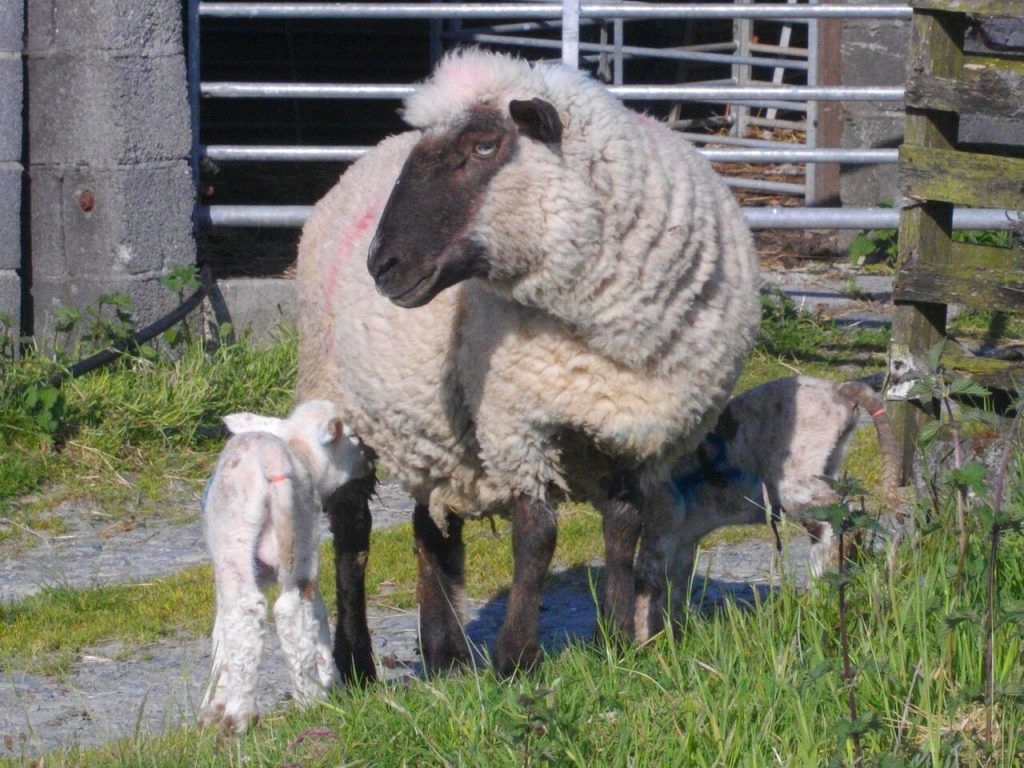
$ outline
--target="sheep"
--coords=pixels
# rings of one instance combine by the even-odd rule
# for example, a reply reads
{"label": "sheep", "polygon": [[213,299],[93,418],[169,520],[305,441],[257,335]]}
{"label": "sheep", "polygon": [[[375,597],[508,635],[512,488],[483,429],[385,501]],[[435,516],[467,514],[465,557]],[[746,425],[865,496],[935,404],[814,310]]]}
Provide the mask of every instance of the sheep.
{"label": "sheep", "polygon": [[301,403],[286,420],[240,412],[223,417],[231,435],[204,492],[201,511],[216,584],[216,617],[212,635],[213,655],[211,678],[198,717],[205,725],[220,723],[233,732],[244,732],[255,713],[255,689],[265,630],[266,600],[260,588],[275,577],[281,591],[273,607],[279,639],[288,664],[294,698],[303,704],[323,697],[325,690],[340,680],[331,653],[330,627],[317,584],[320,502],[352,479],[366,474],[369,467],[359,442],[328,400]]}
{"label": "sheep", "polygon": [[[300,239],[296,285],[302,305],[298,396],[329,398],[413,496],[422,653],[427,671],[442,670],[470,659],[459,617],[464,566],[461,518],[490,514],[511,515],[514,571],[506,619],[493,650],[494,669],[502,676],[533,665],[541,654],[536,641],[541,586],[555,546],[557,523],[553,502],[567,494],[595,502],[603,514],[607,580],[602,609],[615,629],[632,636],[636,588],[657,596],[660,583],[635,585],[633,570],[645,489],[663,483],[677,452],[693,449],[722,409],[752,343],[759,314],[756,254],[741,212],[727,187],[687,142],[656,121],[627,109],[596,81],[563,65],[535,65],[507,56],[472,49],[448,54],[430,79],[405,101],[404,118],[415,130],[386,140],[354,165],[315,208]],[[356,678],[372,677],[373,668],[360,622],[336,634],[335,659]],[[339,614],[357,617],[365,597],[356,584],[368,550],[352,548],[338,560],[350,595],[339,603]],[[366,528],[368,505],[354,495],[327,510],[336,529]]]}
{"label": "sheep", "polygon": [[[717,423],[698,448],[678,461],[662,494],[672,512],[659,518],[658,530],[646,535],[636,565],[639,574],[651,570],[665,572],[677,599],[685,599],[695,563],[696,547],[702,537],[721,526],[764,523],[769,509],[773,520],[782,513],[801,522],[811,536],[810,568],[813,576],[820,576],[829,565],[838,563],[838,547],[829,524],[803,516],[805,512],[837,503],[840,498],[829,481],[836,479],[858,420],[858,407],[871,415],[882,456],[882,489],[885,500],[896,510],[898,523],[903,522],[898,500],[899,454],[891,423],[881,399],[867,384],[857,381],[838,382],[802,376],[772,380],[730,399]],[[661,614],[638,604],[637,635],[642,641],[659,629]]]}

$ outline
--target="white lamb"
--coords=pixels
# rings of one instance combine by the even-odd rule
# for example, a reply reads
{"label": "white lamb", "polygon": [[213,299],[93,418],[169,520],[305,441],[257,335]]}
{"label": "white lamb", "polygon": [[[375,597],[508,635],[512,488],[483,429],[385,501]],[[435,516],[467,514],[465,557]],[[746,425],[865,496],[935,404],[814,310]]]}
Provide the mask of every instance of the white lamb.
{"label": "white lamb", "polygon": [[365,475],[369,469],[360,443],[342,422],[333,404],[321,400],[301,403],[286,420],[240,412],[223,418],[231,434],[203,496],[202,515],[216,583],[216,619],[212,635],[213,655],[211,679],[198,717],[205,724],[222,723],[230,730],[242,733],[255,713],[255,690],[265,631],[266,599],[261,589],[275,579],[281,590],[273,608],[277,632],[287,662],[295,699],[304,704],[319,698],[340,679],[331,654],[330,628],[317,583],[319,544],[318,519],[322,501],[350,480]]}
{"label": "white lamb", "polygon": [[[759,314],[755,252],[743,216],[729,190],[691,145],[656,121],[631,111],[586,75],[560,65],[536,65],[472,49],[447,56],[430,80],[406,101],[404,117],[417,131],[388,139],[353,166],[313,211],[300,242],[297,281],[301,304],[299,396],[329,398],[414,497],[422,644],[427,669],[442,669],[469,657],[459,619],[464,562],[460,518],[491,513],[511,515],[515,567],[505,623],[494,650],[495,667],[503,675],[534,663],[541,587],[557,539],[554,501],[566,493],[596,502],[604,516],[607,580],[603,610],[622,633],[633,634],[634,563],[645,489],[663,484],[677,452],[694,448],[722,409],[752,343]],[[328,509],[339,531],[368,516],[364,501]],[[372,662],[340,646],[336,635],[336,661],[371,673]],[[360,552],[352,551],[337,571],[357,580]],[[656,597],[662,585],[642,583],[640,589]],[[349,647],[367,647],[364,638],[352,636]]]}

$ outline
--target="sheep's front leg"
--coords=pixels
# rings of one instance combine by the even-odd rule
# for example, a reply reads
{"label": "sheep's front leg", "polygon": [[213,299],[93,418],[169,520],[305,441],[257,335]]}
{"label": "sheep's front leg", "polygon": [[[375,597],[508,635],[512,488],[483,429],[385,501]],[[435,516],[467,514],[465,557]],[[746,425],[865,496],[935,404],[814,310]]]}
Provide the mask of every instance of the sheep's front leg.
{"label": "sheep's front leg", "polygon": [[465,550],[462,537],[463,519],[453,515],[447,515],[445,533],[438,529],[430,516],[428,506],[418,505],[414,509],[413,524],[418,571],[418,599],[420,615],[420,644],[426,672],[430,674],[447,671],[460,664],[467,664],[470,660],[470,651],[462,626],[462,602],[465,583]]}
{"label": "sheep's front leg", "polygon": [[541,500],[523,497],[517,500],[512,511],[514,573],[505,620],[495,646],[494,667],[498,675],[508,677],[520,669],[529,670],[539,661],[541,654],[538,638],[539,615],[543,582],[554,552],[557,536],[557,516],[552,506]]}
{"label": "sheep's front leg", "polygon": [[369,499],[374,491],[376,479],[372,472],[368,477],[350,482],[333,494],[325,503],[334,542],[335,574],[338,612],[334,646],[334,659],[343,683],[362,683],[376,680],[376,673],[366,615],[365,584],[365,573],[369,552],[369,542],[372,520],[369,508]]}
{"label": "sheep's front leg", "polygon": [[636,601],[634,560],[641,529],[641,517],[639,507],[631,500],[615,498],[601,504],[601,508],[605,553],[605,587],[602,605],[602,613],[610,631],[621,638],[628,640],[635,636],[634,619]]}

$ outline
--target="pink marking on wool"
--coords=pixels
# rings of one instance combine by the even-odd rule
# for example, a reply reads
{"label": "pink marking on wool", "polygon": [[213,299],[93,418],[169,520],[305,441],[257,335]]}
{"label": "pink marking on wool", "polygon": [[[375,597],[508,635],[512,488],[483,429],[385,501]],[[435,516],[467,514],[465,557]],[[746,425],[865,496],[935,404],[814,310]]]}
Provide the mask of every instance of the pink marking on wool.
{"label": "pink marking on wool", "polygon": [[659,133],[663,134],[667,132],[671,133],[670,129],[662,122],[646,114],[638,113],[637,118],[638,120],[644,128],[653,133]]}
{"label": "pink marking on wool", "polygon": [[334,258],[331,262],[324,283],[324,298],[323,311],[328,313],[332,304],[340,267],[349,258],[355,246],[364,235],[375,220],[383,204],[379,199],[372,203],[357,219],[338,244]]}

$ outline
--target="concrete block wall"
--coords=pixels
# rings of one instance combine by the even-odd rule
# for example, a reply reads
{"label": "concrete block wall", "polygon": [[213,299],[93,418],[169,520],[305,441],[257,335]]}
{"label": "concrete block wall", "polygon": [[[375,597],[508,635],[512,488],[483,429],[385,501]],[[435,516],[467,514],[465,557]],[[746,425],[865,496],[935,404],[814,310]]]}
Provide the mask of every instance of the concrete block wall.
{"label": "concrete block wall", "polygon": [[[847,20],[844,25],[841,51],[843,84],[853,86],[903,86],[909,73],[910,23],[890,20]],[[841,145],[846,148],[888,148],[900,146],[903,138],[903,104],[899,103],[844,102],[842,106],[844,122]],[[881,203],[898,204],[900,197],[897,167],[893,165],[878,166],[848,166],[843,169],[840,186],[841,200],[844,206],[873,206]],[[961,117],[959,137],[961,142],[1024,145],[1024,123],[965,115]],[[1024,23],[1017,19],[1005,18],[985,19],[981,27],[968,32],[964,47],[969,51],[991,53],[984,42],[1020,51],[1024,46]],[[847,0],[853,4],[873,4],[873,0]]]}
{"label": "concrete block wall", "polygon": [[26,0],[27,36],[26,44],[29,150],[31,258],[31,289],[35,333],[45,335],[52,312],[60,305],[86,306],[103,293],[120,292],[132,297],[140,326],[154,320],[176,304],[176,297],[158,285],[157,278],[175,266],[196,264],[192,229],[194,190],[189,163],[191,140],[181,0]]}
{"label": "concrete block wall", "polygon": [[[844,21],[841,49],[842,83],[848,86],[904,86],[909,67],[910,23],[891,20],[848,20]],[[903,103],[842,102],[843,126],[841,146],[845,148],[894,148],[903,142]],[[849,165],[843,168],[840,181],[840,198],[843,206],[851,207],[896,204],[899,199],[897,167],[892,164],[876,166]],[[849,0],[854,5],[874,4],[871,0]]]}
{"label": "concrete block wall", "polygon": [[15,339],[19,331],[21,307],[21,245],[22,153],[22,109],[23,75],[22,52],[24,25],[22,0],[0,0],[0,314],[12,322]]}

